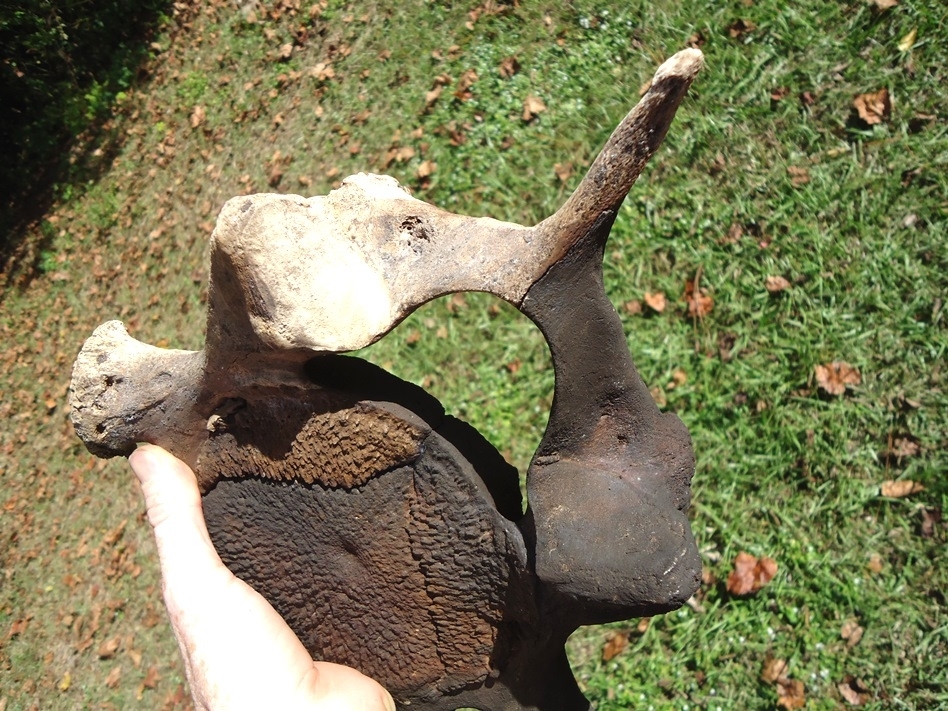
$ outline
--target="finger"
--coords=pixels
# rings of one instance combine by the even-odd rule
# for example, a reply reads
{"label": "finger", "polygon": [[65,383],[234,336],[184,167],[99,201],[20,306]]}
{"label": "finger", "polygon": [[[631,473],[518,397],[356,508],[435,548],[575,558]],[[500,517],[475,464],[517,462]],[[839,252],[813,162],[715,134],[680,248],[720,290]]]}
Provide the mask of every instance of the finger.
{"label": "finger", "polygon": [[147,515],[154,530],[163,576],[176,578],[181,573],[192,574],[194,568],[200,566],[223,567],[220,559],[213,547],[204,520],[200,494],[194,474],[187,465],[163,449],[153,445],[141,445],[129,456],[129,462],[141,485],[145,500]]}

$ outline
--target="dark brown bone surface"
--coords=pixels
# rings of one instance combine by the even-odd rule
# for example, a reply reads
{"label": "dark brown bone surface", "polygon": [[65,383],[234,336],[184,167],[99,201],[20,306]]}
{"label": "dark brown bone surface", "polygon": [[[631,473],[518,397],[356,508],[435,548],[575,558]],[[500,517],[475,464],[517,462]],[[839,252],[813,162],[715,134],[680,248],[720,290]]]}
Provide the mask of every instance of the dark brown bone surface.
{"label": "dark brown bone surface", "polygon": [[[701,52],[686,49],[660,66],[647,93],[616,130],[575,193],[556,214],[533,228],[455,215],[413,199],[390,178],[359,174],[326,197],[263,195],[236,198],[225,205],[212,238],[207,341],[203,352],[168,351],[134,341],[118,321],[101,325],[84,345],[73,370],[73,422],[87,447],[99,456],[127,455],[141,440],[160,444],[193,466],[201,486],[209,532],[225,563],[272,602],[315,657],[354,666],[389,688],[400,707],[416,709],[588,709],[565,659],[564,641],[579,625],[653,614],[679,607],[696,590],[700,565],[686,516],[694,464],[689,435],[676,416],[659,412],[633,365],[619,320],[602,287],[602,253],[618,207],[660,142],[701,63]],[[473,428],[445,414],[440,404],[424,392],[359,359],[336,354],[377,341],[419,305],[437,296],[459,290],[488,291],[516,305],[540,327],[551,349],[556,381],[549,425],[527,474],[528,509],[523,512],[517,474]]]}

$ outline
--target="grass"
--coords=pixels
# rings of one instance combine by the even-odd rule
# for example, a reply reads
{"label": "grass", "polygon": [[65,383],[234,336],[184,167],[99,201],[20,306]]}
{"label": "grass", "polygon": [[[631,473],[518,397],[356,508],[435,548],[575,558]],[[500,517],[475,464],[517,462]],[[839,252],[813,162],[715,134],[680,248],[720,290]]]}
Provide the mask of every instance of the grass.
{"label": "grass", "polygon": [[[69,369],[81,342],[99,322],[120,317],[141,341],[191,349],[202,346],[206,239],[222,202],[256,190],[322,194],[347,174],[364,170],[392,173],[423,199],[455,211],[533,223],[558,207],[660,61],[689,42],[700,44],[707,63],[660,151],[623,206],[606,254],[607,289],[625,323],[634,359],[657,399],[691,428],[698,460],[692,520],[707,573],[695,605],[658,618],[579,630],[568,648],[578,678],[598,709],[772,709],[779,690],[760,676],[769,657],[788,661],[787,676],[804,684],[807,709],[846,708],[840,685],[855,676],[866,686],[866,709],[948,709],[948,573],[945,524],[925,525],[946,507],[948,408],[944,301],[948,292],[948,125],[945,118],[948,9],[938,0],[906,0],[883,12],[867,2],[655,2],[492,5],[446,4],[323,2],[315,15],[286,3],[255,8],[253,17],[222,2],[180,7],[161,34],[145,82],[130,89],[112,118],[125,139],[109,169],[95,182],[72,185],[36,229],[42,272],[9,274],[0,320],[6,342],[0,435],[0,709],[173,708],[186,705],[183,674],[161,608],[153,552],[137,492],[123,463],[93,461],[70,432],[65,403]],[[482,431],[522,471],[542,433],[552,391],[552,373],[543,340],[523,316],[483,295],[469,294],[429,303],[364,355],[426,388]],[[778,576],[754,597],[732,597],[724,582],[739,551],[775,558]],[[840,396],[827,395],[816,383],[815,367],[838,359],[857,367],[862,381]],[[883,88],[892,95],[892,115],[874,127],[857,120],[853,98]],[[702,319],[687,315],[684,283],[696,278],[714,306]],[[880,496],[880,483],[891,478],[919,481],[926,489],[902,500]],[[608,662],[600,659],[604,640],[617,632],[629,633],[628,648]],[[646,293],[664,292],[669,304],[661,314],[642,306]],[[547,110],[524,122],[523,101],[539,97]],[[865,629],[856,645],[840,636],[848,620]],[[771,276],[784,276],[790,287],[772,295],[764,285]],[[442,74],[452,79],[429,106],[425,99]],[[520,70],[505,79],[497,67],[516,56]],[[893,448],[898,440],[918,443],[918,452],[899,455]],[[471,69],[478,78],[457,98],[462,76]],[[424,161],[436,164],[433,174],[418,177]],[[914,30],[912,47],[898,46]]]}

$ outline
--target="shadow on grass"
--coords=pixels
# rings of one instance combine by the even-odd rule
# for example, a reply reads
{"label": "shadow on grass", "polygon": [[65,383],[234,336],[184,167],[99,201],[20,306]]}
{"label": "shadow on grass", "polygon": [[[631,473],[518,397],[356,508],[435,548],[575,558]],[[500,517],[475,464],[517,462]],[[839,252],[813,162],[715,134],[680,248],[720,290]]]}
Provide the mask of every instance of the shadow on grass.
{"label": "shadow on grass", "polygon": [[26,286],[37,272],[43,252],[49,248],[54,230],[36,228],[57,197],[69,196],[106,172],[124,140],[111,121],[113,107],[120,95],[148,77],[142,67],[148,56],[149,42],[171,6],[171,0],[67,0],[35,6],[25,2],[0,0],[0,99],[0,143],[3,147],[3,159],[0,163],[0,290],[13,285]]}

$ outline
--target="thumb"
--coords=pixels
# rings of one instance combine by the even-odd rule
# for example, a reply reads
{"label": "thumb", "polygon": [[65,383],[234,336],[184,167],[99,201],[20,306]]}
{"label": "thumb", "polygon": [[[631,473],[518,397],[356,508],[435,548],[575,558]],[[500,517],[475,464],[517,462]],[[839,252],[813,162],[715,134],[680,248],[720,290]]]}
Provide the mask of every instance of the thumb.
{"label": "thumb", "polygon": [[213,569],[223,565],[212,544],[204,520],[200,494],[194,473],[186,464],[158,446],[147,444],[138,447],[129,457],[129,462],[142,487],[148,519],[154,530],[162,571],[165,578],[175,578],[178,561],[187,561],[189,570],[201,565],[210,565]]}

